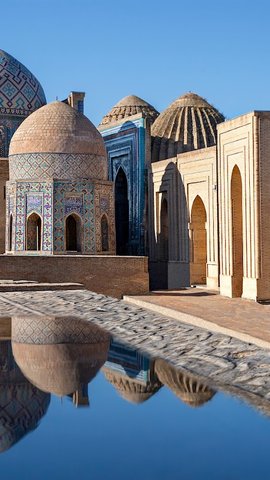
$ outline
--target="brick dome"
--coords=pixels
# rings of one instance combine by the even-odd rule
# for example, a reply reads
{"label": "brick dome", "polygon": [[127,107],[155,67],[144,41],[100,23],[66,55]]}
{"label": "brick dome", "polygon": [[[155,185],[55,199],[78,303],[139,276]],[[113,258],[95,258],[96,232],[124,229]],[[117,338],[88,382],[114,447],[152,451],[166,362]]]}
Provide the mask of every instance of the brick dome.
{"label": "brick dome", "polygon": [[106,367],[102,369],[106,379],[113,385],[121,397],[129,402],[136,404],[139,404],[144,402],[150,398],[160,389],[161,385],[157,380],[153,383],[143,384],[129,377],[113,371]]}
{"label": "brick dome", "polygon": [[47,179],[52,177],[66,179],[90,178],[107,180],[107,163],[105,145],[101,135],[89,119],[65,103],[56,101],[41,108],[26,118],[15,133],[11,141],[9,153],[10,163],[10,180],[19,179],[40,178]]}
{"label": "brick dome", "polygon": [[99,126],[104,126],[111,123],[124,119],[137,114],[141,114],[145,117],[150,118],[153,122],[159,114],[159,113],[153,106],[139,97],[134,95],[130,95],[125,97],[116,104],[103,118]]}
{"label": "brick dome", "polygon": [[187,93],[176,100],[166,109],[160,114],[153,124],[151,129],[152,139],[152,161],[158,161],[173,157],[178,154],[215,145],[217,141],[216,130],[217,124],[224,121],[224,116],[204,99],[196,94],[192,93]]}

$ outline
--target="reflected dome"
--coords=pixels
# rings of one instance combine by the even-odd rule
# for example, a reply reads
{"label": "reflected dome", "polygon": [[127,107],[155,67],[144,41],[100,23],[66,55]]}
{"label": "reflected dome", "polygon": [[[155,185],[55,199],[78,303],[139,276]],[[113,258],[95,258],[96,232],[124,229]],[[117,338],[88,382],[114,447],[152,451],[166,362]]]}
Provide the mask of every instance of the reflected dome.
{"label": "reflected dome", "polygon": [[146,401],[150,398],[161,388],[161,384],[157,380],[153,382],[144,384],[140,382],[136,381],[132,379],[127,376],[116,373],[107,368],[103,368],[103,372],[106,378],[114,387],[122,398],[126,400],[131,403],[138,404],[144,403]]}
{"label": "reflected dome", "polygon": [[184,373],[177,369],[167,362],[159,358],[155,363],[155,371],[161,383],[166,386],[179,398],[188,405],[192,407],[197,407],[202,405],[210,400],[214,396],[216,392],[201,382],[195,377],[190,374]]}

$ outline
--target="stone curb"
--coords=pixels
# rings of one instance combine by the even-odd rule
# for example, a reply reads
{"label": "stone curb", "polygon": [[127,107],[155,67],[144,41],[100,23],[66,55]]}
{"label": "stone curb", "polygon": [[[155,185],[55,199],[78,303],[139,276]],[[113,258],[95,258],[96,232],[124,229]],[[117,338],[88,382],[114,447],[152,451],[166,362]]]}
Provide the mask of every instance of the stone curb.
{"label": "stone curb", "polygon": [[264,349],[270,349],[270,342],[265,341],[257,337],[230,329],[230,328],[223,327],[213,322],[208,321],[196,316],[189,314],[167,307],[165,307],[142,300],[136,297],[128,296],[124,296],[123,301],[149,310],[174,319],[182,322],[188,324],[205,329],[211,332],[223,334],[237,339],[247,343],[250,343]]}

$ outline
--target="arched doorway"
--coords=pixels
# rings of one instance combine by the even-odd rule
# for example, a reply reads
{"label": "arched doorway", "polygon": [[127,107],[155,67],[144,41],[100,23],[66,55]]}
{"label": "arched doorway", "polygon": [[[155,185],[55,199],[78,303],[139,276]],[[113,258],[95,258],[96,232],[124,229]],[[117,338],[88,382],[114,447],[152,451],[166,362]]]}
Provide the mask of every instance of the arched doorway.
{"label": "arched doorway", "polygon": [[128,254],[129,230],[129,212],[128,189],[128,185],[126,176],[122,168],[120,167],[115,180],[115,209],[116,231],[116,253],[119,255],[124,255]]}
{"label": "arched doorway", "polygon": [[203,202],[200,196],[197,196],[194,201],[192,207],[191,214],[190,237],[190,280],[191,284],[206,284],[206,280],[207,272],[206,274],[207,260],[207,240],[206,223],[207,219],[206,210]]}
{"label": "arched doorway", "polygon": [[9,231],[8,244],[8,248],[10,252],[12,249],[12,244],[13,228],[13,216],[11,213],[9,221]]}
{"label": "arched doorway", "polygon": [[38,214],[34,213],[33,213],[28,217],[27,222],[27,226],[26,233],[27,237],[26,242],[26,249],[29,250],[37,251],[41,250],[41,218]]}
{"label": "arched doorway", "polygon": [[80,218],[76,215],[74,214],[70,214],[66,219],[66,226],[65,230],[66,236],[65,234],[66,240],[66,251],[80,252],[81,250],[81,222]]}
{"label": "arched doorway", "polygon": [[106,215],[103,215],[101,219],[101,241],[102,251],[105,252],[109,250],[109,230],[108,221]]}
{"label": "arched doorway", "polygon": [[242,199],[242,184],[241,175],[238,167],[236,165],[232,171],[231,184],[231,196],[232,228],[232,257],[233,261],[232,282],[232,297],[241,297],[243,290],[243,226]]}
{"label": "arched doorway", "polygon": [[168,261],[168,203],[166,198],[163,198],[161,203],[160,222],[160,259],[164,261]]}

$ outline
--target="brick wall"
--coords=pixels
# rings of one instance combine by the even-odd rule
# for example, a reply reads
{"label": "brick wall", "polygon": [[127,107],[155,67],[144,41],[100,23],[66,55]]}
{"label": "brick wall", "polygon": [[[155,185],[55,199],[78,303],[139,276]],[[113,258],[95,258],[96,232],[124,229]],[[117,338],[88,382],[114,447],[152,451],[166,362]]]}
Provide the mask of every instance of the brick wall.
{"label": "brick wall", "polygon": [[95,292],[104,294],[119,298],[124,295],[133,294],[140,294],[148,292],[149,288],[148,263],[147,257],[92,256],[80,256],[76,255],[72,256],[20,256],[4,255],[0,257],[0,278],[10,280],[26,280],[42,282],[78,282],[83,284],[86,288]]}

